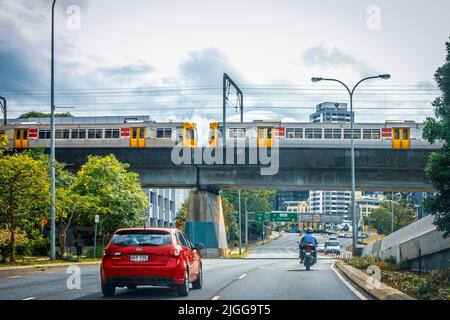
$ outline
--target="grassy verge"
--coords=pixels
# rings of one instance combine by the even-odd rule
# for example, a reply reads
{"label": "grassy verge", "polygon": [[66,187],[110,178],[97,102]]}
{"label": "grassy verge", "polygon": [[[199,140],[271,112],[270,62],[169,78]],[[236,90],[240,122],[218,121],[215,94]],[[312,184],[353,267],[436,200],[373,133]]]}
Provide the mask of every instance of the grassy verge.
{"label": "grassy verge", "polygon": [[381,281],[387,285],[418,299],[433,300],[450,300],[450,270],[441,270],[420,274],[416,272],[405,270],[406,266],[397,264],[392,259],[382,260],[376,257],[354,257],[345,260],[346,263],[358,269],[365,271],[369,266],[374,265],[378,266],[381,270]]}
{"label": "grassy verge", "polygon": [[16,262],[4,262],[0,263],[0,268],[20,266],[32,266],[36,265],[57,264],[68,263],[75,262],[73,263],[86,262],[99,262],[102,260],[99,258],[96,259],[92,258],[83,258],[80,260],[72,257],[68,257],[63,259],[51,260],[49,258],[45,257],[21,256],[16,257]]}

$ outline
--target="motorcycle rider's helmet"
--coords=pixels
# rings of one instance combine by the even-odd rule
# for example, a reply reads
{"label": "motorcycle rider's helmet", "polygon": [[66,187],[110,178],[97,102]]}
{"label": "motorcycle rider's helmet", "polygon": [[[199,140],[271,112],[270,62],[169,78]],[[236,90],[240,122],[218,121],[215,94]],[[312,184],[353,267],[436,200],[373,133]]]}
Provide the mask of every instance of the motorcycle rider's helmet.
{"label": "motorcycle rider's helmet", "polygon": [[313,229],[311,228],[307,228],[307,232],[308,234],[312,234],[313,233]]}

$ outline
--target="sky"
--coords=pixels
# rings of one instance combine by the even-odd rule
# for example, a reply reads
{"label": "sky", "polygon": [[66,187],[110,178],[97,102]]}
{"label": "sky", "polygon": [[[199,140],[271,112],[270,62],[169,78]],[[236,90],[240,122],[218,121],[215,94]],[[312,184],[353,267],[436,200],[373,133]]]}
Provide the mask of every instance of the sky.
{"label": "sky", "polygon": [[[359,87],[355,96],[355,119],[360,122],[383,122],[389,119],[422,121],[432,114],[431,102],[439,93],[433,79],[434,71],[445,62],[445,43],[450,37],[450,1],[446,0],[370,0],[313,1],[307,0],[190,0],[58,0],[56,5],[55,32],[55,86],[58,111],[83,116],[106,115],[149,115],[157,121],[180,120],[196,121],[206,128],[209,121],[222,120],[222,73],[228,73],[244,92],[244,120],[273,119],[288,121],[307,121],[318,103],[325,101],[348,103],[348,96],[341,86],[331,82],[311,83],[311,76],[337,78],[350,85],[367,76],[390,73],[392,79],[367,81]],[[0,0],[0,94],[8,99],[10,118],[27,111],[49,112],[50,100],[50,46],[51,0]],[[228,121],[239,121],[239,115],[233,106],[235,97],[231,89],[228,109]]]}

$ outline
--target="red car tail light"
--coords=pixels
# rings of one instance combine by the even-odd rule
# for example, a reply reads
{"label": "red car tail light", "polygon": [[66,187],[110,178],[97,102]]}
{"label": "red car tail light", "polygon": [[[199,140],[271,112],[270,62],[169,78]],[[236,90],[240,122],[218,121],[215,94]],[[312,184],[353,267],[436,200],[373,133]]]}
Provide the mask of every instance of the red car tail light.
{"label": "red car tail light", "polygon": [[171,249],[171,255],[176,256],[174,257],[178,257],[180,255],[182,248],[180,245],[175,245],[173,249]]}

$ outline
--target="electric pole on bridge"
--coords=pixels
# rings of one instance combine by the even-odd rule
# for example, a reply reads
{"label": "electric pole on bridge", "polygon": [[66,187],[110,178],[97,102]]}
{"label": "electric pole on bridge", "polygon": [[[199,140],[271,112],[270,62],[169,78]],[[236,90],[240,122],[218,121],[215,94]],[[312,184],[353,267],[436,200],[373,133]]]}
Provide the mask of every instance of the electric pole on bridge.
{"label": "electric pole on bridge", "polygon": [[7,125],[7,101],[5,97],[0,96],[0,106],[3,113],[4,121],[3,120],[4,125]]}

